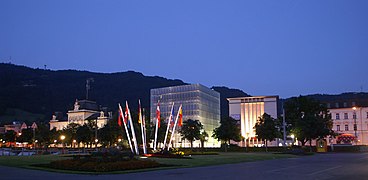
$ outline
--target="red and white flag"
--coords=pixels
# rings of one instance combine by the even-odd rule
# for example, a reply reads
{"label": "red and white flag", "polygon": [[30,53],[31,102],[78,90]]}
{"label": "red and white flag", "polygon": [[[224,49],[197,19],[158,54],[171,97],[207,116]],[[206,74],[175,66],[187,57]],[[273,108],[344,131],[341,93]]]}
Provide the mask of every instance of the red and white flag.
{"label": "red and white flag", "polygon": [[156,112],[157,124],[158,128],[160,128],[160,110],[159,103],[158,101]]}

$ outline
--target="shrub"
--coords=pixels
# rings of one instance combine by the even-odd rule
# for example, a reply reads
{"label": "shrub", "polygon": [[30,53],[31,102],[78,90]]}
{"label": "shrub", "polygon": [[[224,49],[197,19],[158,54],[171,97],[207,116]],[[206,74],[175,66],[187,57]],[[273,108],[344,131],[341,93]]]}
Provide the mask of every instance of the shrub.
{"label": "shrub", "polygon": [[77,160],[73,159],[62,160],[54,161],[49,164],[38,165],[38,166],[56,169],[69,170],[79,171],[98,172],[109,172],[114,171],[133,170],[137,169],[150,168],[158,167],[161,165],[160,164],[154,161],[150,160],[139,160],[135,159],[123,161],[104,162],[100,162],[93,158],[90,159],[86,158],[85,159],[81,159]]}

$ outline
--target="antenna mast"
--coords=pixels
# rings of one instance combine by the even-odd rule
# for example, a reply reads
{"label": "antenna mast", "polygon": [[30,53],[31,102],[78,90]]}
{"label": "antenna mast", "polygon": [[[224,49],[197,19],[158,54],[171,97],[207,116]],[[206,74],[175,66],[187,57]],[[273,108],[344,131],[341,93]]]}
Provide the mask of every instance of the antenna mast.
{"label": "antenna mast", "polygon": [[91,89],[90,84],[90,83],[95,81],[94,80],[93,78],[88,78],[86,81],[86,100],[88,100],[89,96],[89,90]]}

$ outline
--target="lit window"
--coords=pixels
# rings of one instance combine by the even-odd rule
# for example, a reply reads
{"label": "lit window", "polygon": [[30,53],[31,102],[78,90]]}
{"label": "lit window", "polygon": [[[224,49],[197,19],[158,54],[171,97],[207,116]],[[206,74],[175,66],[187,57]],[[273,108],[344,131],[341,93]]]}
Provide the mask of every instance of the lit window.
{"label": "lit window", "polygon": [[345,125],[345,131],[349,131],[349,126],[347,125]]}
{"label": "lit window", "polygon": [[348,113],[344,113],[344,119],[348,119]]}
{"label": "lit window", "polygon": [[340,131],[340,125],[337,125],[336,128],[337,131]]}
{"label": "lit window", "polygon": [[336,120],[339,120],[340,118],[339,113],[336,113]]}

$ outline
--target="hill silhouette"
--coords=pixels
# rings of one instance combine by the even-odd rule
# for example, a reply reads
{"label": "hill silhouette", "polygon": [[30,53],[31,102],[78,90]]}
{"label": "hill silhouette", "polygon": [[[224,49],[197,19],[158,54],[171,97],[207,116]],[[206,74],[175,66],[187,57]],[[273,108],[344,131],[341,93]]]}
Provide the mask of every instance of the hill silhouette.
{"label": "hill silhouette", "polygon": [[[155,76],[146,76],[141,73],[132,71],[113,73],[98,73],[85,71],[71,70],[59,70],[37,69],[6,63],[0,63],[0,124],[8,123],[15,120],[28,122],[37,121],[48,121],[54,112],[61,112],[65,114],[68,110],[72,109],[75,99],[86,99],[86,79],[94,79],[90,84],[89,99],[95,101],[99,104],[110,109],[112,111],[116,111],[118,102],[122,103],[126,100],[129,101],[130,107],[137,107],[138,99],[141,99],[142,106],[148,110],[150,105],[150,89],[170,86],[183,85],[187,83],[177,79],[173,80]],[[368,93],[344,93],[337,95],[315,94],[306,96],[320,100],[323,103],[329,104],[330,108],[342,107],[363,106],[368,106]],[[239,89],[233,89],[221,86],[215,86],[211,88],[220,93],[221,105],[221,116],[228,116],[228,103],[226,98],[251,96]],[[281,102],[288,99],[282,99]]]}
{"label": "hill silhouette", "polygon": [[52,113],[56,111],[60,111],[65,112],[71,109],[76,99],[86,99],[86,79],[94,78],[90,84],[89,99],[95,101],[99,104],[112,109],[116,108],[118,102],[129,101],[131,107],[136,107],[139,99],[141,99],[142,107],[149,109],[150,93],[149,89],[186,84],[180,80],[172,80],[156,76],[153,77],[145,76],[141,73],[131,71],[115,73],[97,73],[84,71],[70,70],[61,70],[57,71],[41,69],[35,69],[23,66],[0,63],[0,115],[4,115],[7,109],[18,109],[32,113],[45,115],[45,120],[51,117]]}

